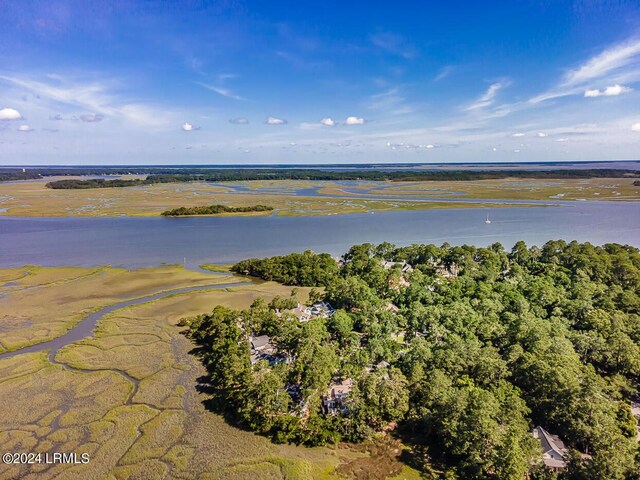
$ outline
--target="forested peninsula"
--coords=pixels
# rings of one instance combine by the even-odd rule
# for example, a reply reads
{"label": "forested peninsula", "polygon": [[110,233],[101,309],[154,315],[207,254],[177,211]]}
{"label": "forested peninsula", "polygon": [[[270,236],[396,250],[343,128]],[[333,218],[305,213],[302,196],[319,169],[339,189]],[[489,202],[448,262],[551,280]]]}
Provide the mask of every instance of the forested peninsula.
{"label": "forested peninsula", "polygon": [[619,169],[518,170],[511,169],[489,170],[443,170],[439,171],[429,170],[421,171],[411,170],[403,171],[359,170],[339,171],[304,169],[213,169],[190,171],[186,169],[183,173],[159,174],[149,174],[146,179],[84,179],[60,180],[47,183],[46,187],[54,189],[74,189],[120,187],[147,185],[162,183],[191,182],[197,181],[206,182],[265,180],[304,180],[327,181],[354,180],[385,181],[465,181],[513,178],[538,179],[601,178],[627,178],[632,179],[640,177],[640,171]]}
{"label": "forested peninsula", "polygon": [[262,205],[257,205],[241,207],[230,207],[226,205],[216,204],[215,205],[190,207],[182,207],[162,212],[162,216],[183,216],[206,215],[213,215],[227,213],[265,212],[274,210],[274,207]]}
{"label": "forested peninsula", "polygon": [[[268,304],[259,298],[248,310],[239,311],[217,306],[212,313],[182,320],[188,336],[198,345],[198,354],[207,369],[211,407],[241,425],[278,441],[317,445],[342,441],[359,442],[384,432],[399,437],[407,447],[408,460],[429,478],[466,479],[589,479],[628,480],[640,478],[636,421],[630,405],[637,395],[640,366],[640,252],[634,247],[612,244],[597,247],[587,243],[552,241],[540,248],[519,242],[508,252],[497,242],[488,248],[442,245],[355,245],[340,259],[312,252],[238,262],[232,271],[297,286],[313,286],[307,306],[299,303],[294,289],[291,298],[276,298]],[[558,461],[543,456],[543,439],[533,437],[535,432],[564,445]]]}

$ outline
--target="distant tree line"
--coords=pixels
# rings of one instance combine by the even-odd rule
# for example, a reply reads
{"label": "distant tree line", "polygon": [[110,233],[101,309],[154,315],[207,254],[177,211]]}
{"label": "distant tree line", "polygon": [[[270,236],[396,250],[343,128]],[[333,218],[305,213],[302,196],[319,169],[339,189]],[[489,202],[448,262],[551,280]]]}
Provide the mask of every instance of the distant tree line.
{"label": "distant tree line", "polygon": [[37,179],[41,178],[41,175],[37,173],[30,170],[22,171],[22,169],[0,169],[0,182],[11,181]]}
{"label": "distant tree line", "polygon": [[[520,479],[637,480],[640,476],[636,422],[629,405],[637,397],[640,374],[640,252],[634,247],[612,244],[599,247],[586,243],[551,241],[540,248],[519,242],[508,252],[498,242],[489,247],[417,245],[397,247],[388,243],[355,245],[337,262],[326,254],[305,253],[239,262],[232,270],[294,285],[316,286],[310,297],[327,301],[337,309],[332,316],[301,322],[286,310],[297,302],[278,298],[269,304],[260,298],[246,311],[218,307],[211,313],[183,320],[210,375],[211,406],[244,426],[279,441],[314,445],[342,441],[358,442],[382,431],[394,430],[416,454],[411,463],[423,469],[426,478],[467,479]],[[536,424],[561,437],[570,449],[567,470],[558,475],[538,464],[542,451],[530,432]],[[335,378],[354,380],[345,411],[332,415],[322,411],[322,398]],[[249,335],[268,335],[282,361],[250,361]]]}
{"label": "distant tree line", "polygon": [[237,207],[231,207],[226,205],[217,204],[213,205],[207,206],[182,207],[162,212],[162,216],[179,216],[202,215],[210,215],[226,213],[262,212],[267,211],[272,211],[274,208],[270,206],[260,205]]}
{"label": "distant tree line", "polygon": [[120,187],[166,183],[191,182],[214,182],[264,180],[306,180],[327,181],[350,180],[389,181],[465,181],[513,178],[539,179],[596,178],[636,178],[640,176],[640,171],[617,169],[526,170],[513,170],[509,169],[493,170],[402,171],[359,170],[339,171],[304,169],[247,169],[213,169],[190,174],[188,170],[180,173],[149,174],[145,180],[62,180],[48,183],[46,187],[63,189]]}
{"label": "distant tree line", "polygon": [[67,180],[60,180],[52,182],[48,182],[45,186],[52,189],[87,189],[100,188],[123,187],[146,185],[150,183],[144,179],[129,179],[125,180],[121,179],[88,179],[84,180],[74,179],[69,179]]}

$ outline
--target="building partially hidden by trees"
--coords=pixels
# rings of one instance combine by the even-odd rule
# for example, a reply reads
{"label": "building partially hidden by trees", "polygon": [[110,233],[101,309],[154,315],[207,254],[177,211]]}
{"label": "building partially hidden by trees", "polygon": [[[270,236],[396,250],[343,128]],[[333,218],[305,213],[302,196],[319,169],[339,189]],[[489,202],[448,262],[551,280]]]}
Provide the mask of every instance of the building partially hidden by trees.
{"label": "building partially hidden by trees", "polygon": [[199,346],[199,354],[208,371],[213,407],[235,421],[278,442],[290,442],[314,445],[344,441],[357,442],[391,431],[406,444],[412,464],[421,468],[427,478],[466,479],[500,479],[639,480],[638,423],[631,406],[638,393],[640,373],[640,252],[636,248],[615,244],[600,246],[552,240],[540,248],[519,242],[508,252],[498,243],[489,247],[417,245],[397,247],[388,243],[356,245],[337,261],[327,254],[304,253],[238,262],[233,271],[291,285],[312,287],[307,305],[302,305],[294,290],[291,298],[259,299],[243,312],[217,306],[211,314],[183,320],[190,338]]}
{"label": "building partially hidden by trees", "polygon": [[538,440],[543,453],[540,461],[550,470],[555,473],[558,473],[566,470],[568,457],[568,451],[563,443],[557,435],[552,435],[543,428],[538,426],[533,429],[533,437]]}

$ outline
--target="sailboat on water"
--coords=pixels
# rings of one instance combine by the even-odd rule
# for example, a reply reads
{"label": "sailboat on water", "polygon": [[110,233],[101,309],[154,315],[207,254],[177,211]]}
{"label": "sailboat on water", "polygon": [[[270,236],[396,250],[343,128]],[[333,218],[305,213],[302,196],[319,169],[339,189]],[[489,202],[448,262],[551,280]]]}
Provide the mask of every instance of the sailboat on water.
{"label": "sailboat on water", "polygon": [[491,220],[489,218],[488,213],[485,221],[486,224],[491,224]]}

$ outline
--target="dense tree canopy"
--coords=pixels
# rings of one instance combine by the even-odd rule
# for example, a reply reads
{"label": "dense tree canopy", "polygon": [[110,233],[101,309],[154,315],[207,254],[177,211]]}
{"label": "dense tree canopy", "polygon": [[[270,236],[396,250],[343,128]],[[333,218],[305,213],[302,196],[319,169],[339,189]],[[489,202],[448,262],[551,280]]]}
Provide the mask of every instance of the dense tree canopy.
{"label": "dense tree canopy", "polygon": [[[217,307],[213,313],[185,321],[210,374],[214,402],[239,422],[278,441],[318,444],[340,441],[360,441],[380,431],[394,430],[408,442],[425,448],[424,469],[445,478],[488,479],[555,478],[538,463],[541,449],[530,433],[536,424],[560,436],[571,450],[569,468],[560,476],[570,479],[640,479],[636,423],[629,406],[637,394],[640,374],[640,253],[636,248],[614,244],[597,247],[587,243],[552,241],[540,248],[518,243],[508,252],[499,243],[486,248],[419,245],[398,248],[390,244],[353,246],[338,263],[328,255],[309,252],[238,263],[233,270],[292,285],[326,287],[313,293],[338,308],[332,316],[301,322],[291,312],[295,299],[276,299],[269,305],[260,300],[243,312]],[[330,385],[345,378],[354,381],[343,410],[328,415],[322,401]],[[268,335],[277,350],[276,361],[250,361],[249,335]]]}
{"label": "dense tree canopy", "polygon": [[162,216],[182,216],[205,215],[212,215],[224,213],[236,213],[272,211],[274,207],[262,205],[258,205],[238,207],[232,207],[225,205],[216,204],[208,206],[182,207],[162,212]]}
{"label": "dense tree canopy", "polygon": [[326,286],[337,277],[339,269],[334,259],[328,254],[316,254],[310,251],[306,251],[302,254],[294,253],[289,255],[262,259],[250,259],[239,262],[232,267],[233,272],[259,277],[265,280],[273,280],[287,285],[310,286]]}

